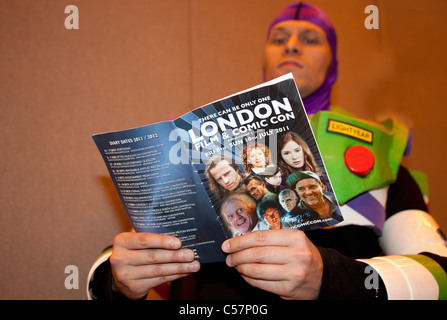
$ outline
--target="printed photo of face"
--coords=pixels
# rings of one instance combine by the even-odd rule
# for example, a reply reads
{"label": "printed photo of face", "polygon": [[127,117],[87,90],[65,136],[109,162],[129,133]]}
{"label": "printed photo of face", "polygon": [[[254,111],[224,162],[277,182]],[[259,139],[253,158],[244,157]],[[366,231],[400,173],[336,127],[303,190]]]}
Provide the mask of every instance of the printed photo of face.
{"label": "printed photo of face", "polygon": [[280,205],[283,207],[286,212],[289,212],[293,210],[296,206],[298,202],[298,197],[294,191],[292,190],[289,191],[291,192],[284,192],[280,193],[279,198]]}
{"label": "printed photo of face", "polygon": [[242,177],[237,173],[233,167],[231,167],[227,160],[224,160],[219,163],[212,169],[211,168],[210,173],[217,183],[221,186],[227,190],[232,191],[238,187],[242,181]]}
{"label": "printed photo of face", "polygon": [[279,170],[276,174],[270,177],[265,177],[266,183],[267,181],[270,185],[275,186],[275,187],[280,185],[282,181],[282,175],[280,171]]}
{"label": "printed photo of face", "polygon": [[281,226],[281,221],[279,213],[277,209],[273,208],[267,208],[265,212],[262,217],[268,224],[270,229],[279,229]]}
{"label": "printed photo of face", "polygon": [[253,148],[248,156],[248,160],[252,165],[253,167],[258,168],[264,168],[266,164],[266,157],[262,149],[258,148]]}
{"label": "printed photo of face", "polygon": [[303,148],[296,142],[292,140],[291,140],[285,144],[281,151],[281,156],[285,163],[289,165],[289,166],[293,168],[298,169],[302,168],[304,164],[304,155]]}
{"label": "printed photo of face", "polygon": [[323,195],[324,185],[313,178],[309,178],[298,181],[296,185],[296,190],[299,196],[309,207],[314,208],[322,204],[324,200]]}
{"label": "printed photo of face", "polygon": [[249,194],[255,199],[257,200],[261,200],[264,195],[266,194],[267,190],[264,183],[259,181],[255,179],[253,179],[247,184],[246,185],[246,189]]}
{"label": "printed photo of face", "polygon": [[254,211],[254,208],[250,208],[244,204],[241,200],[237,199],[232,199],[222,204],[221,211],[227,220],[231,227],[242,234],[252,231],[257,223],[257,218]]}

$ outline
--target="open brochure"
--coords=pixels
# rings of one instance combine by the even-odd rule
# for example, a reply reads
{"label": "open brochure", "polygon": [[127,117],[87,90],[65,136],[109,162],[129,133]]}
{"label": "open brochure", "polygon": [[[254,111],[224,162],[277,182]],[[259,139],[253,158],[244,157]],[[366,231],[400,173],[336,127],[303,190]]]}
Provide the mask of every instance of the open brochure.
{"label": "open brochure", "polygon": [[93,138],[105,162],[132,225],[137,232],[150,232],[173,235],[181,239],[184,247],[193,249],[197,259],[202,262],[224,261],[225,256],[221,250],[221,244],[227,238],[255,231],[279,228],[293,228],[305,231],[334,225],[343,219],[305,110],[292,75],[288,74],[279,78],[196,109],[172,121],[167,121],[127,130],[93,135]]}

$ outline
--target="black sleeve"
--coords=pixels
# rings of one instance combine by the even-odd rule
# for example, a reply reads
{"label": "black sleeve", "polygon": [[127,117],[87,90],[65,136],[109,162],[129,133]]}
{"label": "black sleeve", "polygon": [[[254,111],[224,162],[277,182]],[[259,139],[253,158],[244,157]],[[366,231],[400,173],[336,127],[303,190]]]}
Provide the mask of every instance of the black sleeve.
{"label": "black sleeve", "polygon": [[428,212],[428,209],[426,205],[422,194],[419,187],[407,169],[401,166],[400,167],[397,176],[396,181],[390,185],[388,192],[388,198],[386,206],[387,218],[396,213],[405,210],[416,209]]}
{"label": "black sleeve", "polygon": [[89,284],[89,290],[94,300],[130,300],[124,295],[112,289],[112,283],[113,279],[110,262],[111,261],[107,260],[100,265],[96,269],[93,277]]}
{"label": "black sleeve", "polygon": [[445,273],[447,273],[447,257],[441,256],[433,253],[427,252],[425,252],[419,253],[432,259],[437,263],[438,263],[440,267],[444,270]]}
{"label": "black sleeve", "polygon": [[318,247],[323,260],[323,272],[322,281],[318,298],[320,300],[363,300],[367,299],[376,300],[387,300],[387,293],[383,282],[379,275],[375,273],[377,277],[377,290],[373,288],[368,289],[369,278],[372,274],[367,272],[367,264],[347,257],[332,249]]}

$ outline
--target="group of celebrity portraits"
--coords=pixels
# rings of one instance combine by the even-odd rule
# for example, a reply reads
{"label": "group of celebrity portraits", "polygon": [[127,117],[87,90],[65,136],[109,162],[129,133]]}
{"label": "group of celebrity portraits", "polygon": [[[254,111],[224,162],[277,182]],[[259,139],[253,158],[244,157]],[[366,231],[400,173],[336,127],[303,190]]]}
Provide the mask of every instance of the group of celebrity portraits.
{"label": "group of celebrity portraits", "polygon": [[[285,228],[297,228],[305,231],[310,229],[318,222],[321,226],[332,217],[338,208],[331,192],[326,192],[326,188],[321,178],[321,170],[317,165],[314,156],[305,141],[295,132],[289,131],[280,136],[277,141],[277,150],[271,150],[263,144],[253,142],[243,146],[241,158],[242,158],[244,170],[235,162],[218,155],[209,161],[205,171],[209,184],[210,189],[218,198],[220,202],[220,218],[229,230],[231,236],[241,235],[252,231]],[[271,151],[277,151],[277,163],[272,163]]]}

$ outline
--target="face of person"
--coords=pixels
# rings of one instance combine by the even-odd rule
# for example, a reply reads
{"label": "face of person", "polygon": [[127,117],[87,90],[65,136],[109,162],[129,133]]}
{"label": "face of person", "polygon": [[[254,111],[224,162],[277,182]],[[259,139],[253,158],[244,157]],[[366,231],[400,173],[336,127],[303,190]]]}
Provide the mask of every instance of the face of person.
{"label": "face of person", "polygon": [[280,217],[277,209],[273,208],[267,208],[263,216],[263,219],[269,224],[270,228],[276,228],[280,227],[281,221],[280,222]]}
{"label": "face of person", "polygon": [[324,187],[322,183],[313,178],[309,178],[298,181],[296,185],[296,190],[300,198],[310,207],[316,207],[322,204],[324,200],[323,197],[323,193]]}
{"label": "face of person", "polygon": [[279,200],[282,207],[288,212],[292,211],[296,206],[298,201],[298,199],[297,195],[293,192],[288,192],[290,193],[285,193],[280,195]]}
{"label": "face of person", "polygon": [[302,147],[296,142],[292,140],[286,143],[281,151],[281,156],[286,164],[293,168],[298,169],[302,168],[304,164],[304,153]]}
{"label": "face of person", "polygon": [[259,200],[265,195],[266,191],[267,191],[264,183],[259,183],[259,181],[253,179],[246,185],[246,189],[254,199]]}
{"label": "face of person", "polygon": [[282,181],[282,176],[280,171],[273,176],[267,178],[267,176],[265,179],[267,182],[273,186],[278,186],[280,185]]}
{"label": "face of person", "polygon": [[237,199],[233,199],[223,204],[222,209],[221,209],[223,213],[226,217],[230,225],[235,229],[241,233],[244,234],[251,231],[257,223],[257,219],[255,219],[254,213],[246,207],[244,203]]}
{"label": "face of person", "polygon": [[264,54],[264,69],[266,80],[270,80],[287,73],[292,72],[296,83],[302,97],[306,97],[315,91],[322,85],[324,81],[331,62],[331,50],[325,33],[323,29],[316,25],[307,21],[291,20],[287,20],[279,23],[273,27],[269,35]]}
{"label": "face of person", "polygon": [[234,190],[238,187],[242,180],[242,178],[230,164],[225,159],[219,163],[212,169],[210,171],[211,176],[215,179],[216,182],[224,188],[230,191]]}
{"label": "face of person", "polygon": [[264,168],[266,164],[265,154],[264,153],[261,149],[257,148],[253,148],[249,154],[248,157],[248,161],[256,168]]}

